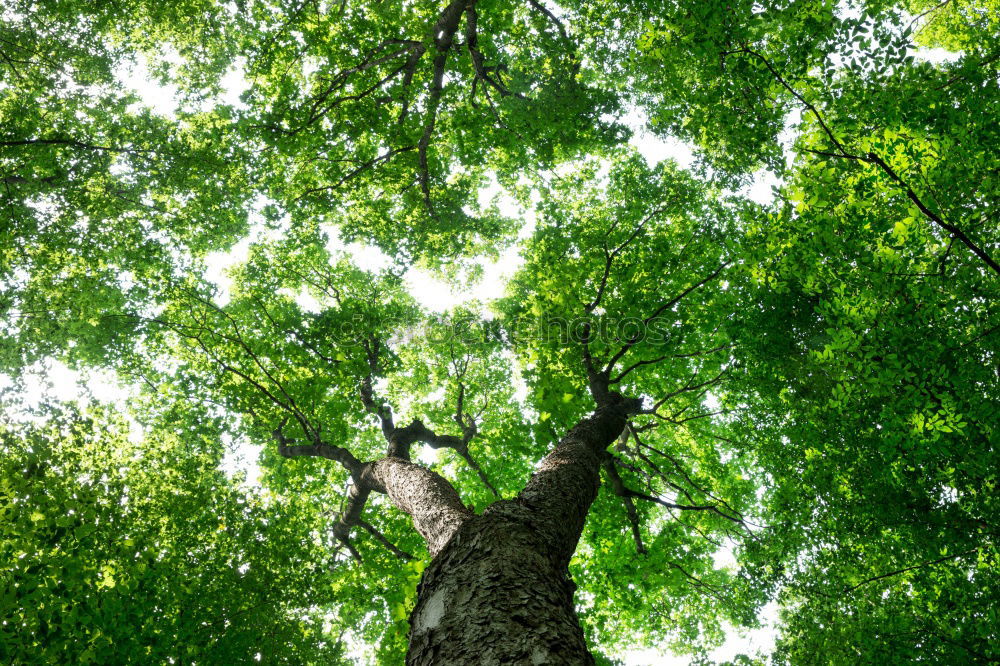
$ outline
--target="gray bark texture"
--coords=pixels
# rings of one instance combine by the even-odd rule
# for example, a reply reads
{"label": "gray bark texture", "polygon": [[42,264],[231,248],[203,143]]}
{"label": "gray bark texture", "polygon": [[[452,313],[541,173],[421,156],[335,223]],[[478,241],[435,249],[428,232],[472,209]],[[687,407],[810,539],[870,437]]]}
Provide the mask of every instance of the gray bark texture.
{"label": "gray bark texture", "polygon": [[594,664],[576,614],[573,599],[574,585],[566,568],[578,542],[590,506],[598,492],[601,461],[606,449],[624,429],[628,407],[620,401],[602,406],[593,415],[579,422],[551,452],[517,498],[495,502],[480,516],[467,516],[428,565],[419,587],[417,603],[410,617],[411,630],[407,666],[455,665],[486,666],[508,664],[584,666]]}
{"label": "gray bark texture", "polygon": [[450,483],[439,475],[419,465],[394,457],[387,457],[369,465],[363,478],[375,489],[388,495],[395,506],[410,515],[416,529],[424,539],[432,556],[436,555],[466,520],[473,516],[472,512],[462,504],[461,498]]}

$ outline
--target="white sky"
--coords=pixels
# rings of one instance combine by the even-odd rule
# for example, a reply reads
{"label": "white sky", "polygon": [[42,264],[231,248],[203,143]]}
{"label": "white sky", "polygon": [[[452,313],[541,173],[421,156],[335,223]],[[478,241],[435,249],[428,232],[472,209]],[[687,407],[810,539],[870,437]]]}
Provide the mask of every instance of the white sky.
{"label": "white sky", "polygon": [[[424,307],[432,311],[441,312],[472,300],[486,302],[502,296],[507,282],[522,263],[517,244],[503,253],[497,261],[482,261],[483,279],[476,284],[460,286],[448,283],[423,269],[413,268],[404,277],[410,294]],[[120,405],[125,411],[125,401],[131,390],[117,381],[111,373],[95,371],[75,372],[58,361],[50,360],[39,365],[27,376],[22,395],[27,404],[36,404],[46,397],[61,400],[86,402],[91,399]],[[121,68],[117,73],[121,80],[138,94],[144,105],[165,116],[173,116],[177,106],[177,88],[160,86],[152,81],[141,57],[135,66]],[[692,150],[681,142],[661,139],[642,131],[642,118],[628,119],[636,132],[631,142],[651,164],[670,157],[683,167],[689,167],[695,159]],[[206,278],[219,285],[221,302],[227,301],[230,282],[227,269],[245,260],[251,242],[259,237],[262,227],[258,226],[250,235],[227,252],[214,253],[208,256]],[[759,649],[768,652],[773,648],[774,630],[768,627],[742,635],[733,631],[723,646],[711,654],[717,660],[730,658],[741,652],[751,654]],[[224,468],[231,474],[242,472],[250,485],[258,485],[260,471],[257,462],[260,449],[245,442],[236,442],[224,460]],[[360,268],[376,271],[388,265],[389,259],[376,248],[357,243],[345,245],[334,239],[330,248],[347,251]],[[690,663],[687,657],[663,656],[653,649],[616,655],[630,666],[681,666]],[[233,70],[225,79],[226,90],[220,101],[240,107],[239,95],[247,86],[239,70]],[[506,200],[500,203],[505,214],[522,217],[525,223],[519,238],[526,238],[535,226],[531,212],[520,211],[512,201]],[[765,174],[745,194],[761,202],[770,200],[774,179]],[[769,606],[761,616],[773,622],[775,610]],[[0,374],[0,389],[10,386],[9,380]],[[721,560],[732,560],[730,555],[721,553]],[[141,434],[136,424],[133,435],[140,438]]]}
{"label": "white sky", "polygon": [[[405,278],[408,290],[421,305],[432,311],[441,312],[474,299],[485,302],[502,296],[507,282],[522,262],[516,245],[503,253],[498,261],[483,261],[484,277],[478,284],[459,286],[445,282],[424,269],[410,269]],[[84,375],[70,370],[59,362],[48,361],[35,369],[26,382],[23,395],[28,404],[37,403],[45,395],[61,400],[87,400],[88,395],[97,400],[123,405],[130,389],[118,383],[110,373],[89,372]],[[165,116],[172,116],[177,106],[177,89],[160,86],[151,81],[142,58],[135,66],[119,69],[118,74],[122,81],[139,95],[144,105]],[[763,628],[742,634],[733,631],[723,646],[711,653],[712,658],[718,660],[730,659],[739,653],[753,654],[759,650],[766,654],[773,650],[777,609],[773,603],[762,610],[761,618],[766,624]],[[694,156],[690,147],[679,141],[658,138],[643,130],[643,121],[638,115],[626,119],[635,132],[631,142],[651,164],[671,157],[684,168],[692,166]],[[225,269],[246,259],[252,236],[239,243],[231,251],[209,255],[207,277],[220,287],[222,301],[228,300],[229,281]],[[237,444],[226,458],[224,466],[229,473],[244,472],[250,484],[256,484],[260,473],[256,462],[259,450],[246,444]],[[687,657],[665,656],[650,650],[617,655],[630,666],[681,666],[690,663]],[[356,243],[345,246],[335,240],[331,245],[349,252],[360,267],[375,270],[388,264],[388,260],[379,250]],[[771,173],[761,173],[742,194],[761,203],[772,201],[771,187],[778,183]],[[224,78],[225,91],[221,98],[222,102],[242,107],[239,96],[247,85],[239,69],[234,69]],[[916,52],[917,57],[934,62],[955,59],[958,55],[939,49]],[[521,211],[520,216],[526,221],[520,238],[527,236],[533,227],[533,218]],[[508,215],[518,213],[511,201],[501,203]],[[10,386],[10,382],[0,374],[0,389]],[[732,559],[728,554],[720,553],[720,559]]]}
{"label": "white sky", "polygon": [[[477,284],[460,287],[448,283],[421,269],[410,269],[405,278],[407,287],[416,300],[429,310],[440,312],[471,300],[488,301],[502,296],[507,281],[520,265],[519,248],[515,246],[505,251],[499,260],[483,262],[484,278]],[[86,400],[90,398],[123,406],[130,389],[118,383],[110,373],[91,371],[81,375],[52,360],[40,364],[27,376],[22,395],[28,404],[37,404],[45,395],[59,400]],[[177,103],[177,88],[160,86],[152,82],[141,56],[135,66],[121,68],[117,73],[121,80],[139,95],[144,105],[165,116],[173,116]],[[759,650],[766,654],[773,649],[777,609],[773,603],[763,609],[761,617],[768,624],[761,629],[742,634],[732,632],[725,644],[710,655],[717,660],[730,659],[740,652],[751,654]],[[694,157],[690,147],[679,141],[659,139],[644,131],[642,119],[637,116],[626,119],[635,132],[631,142],[651,164],[670,157],[683,167],[691,167]],[[226,273],[227,268],[245,259],[251,237],[224,253],[215,253],[209,257],[207,278],[219,285],[224,301],[229,283]],[[251,446],[237,444],[224,462],[228,472],[244,471],[250,484],[255,484],[259,473],[256,462],[258,450]],[[690,663],[687,657],[662,656],[653,651],[635,651],[620,656],[630,666],[679,666]],[[387,263],[387,258],[376,249],[356,243],[346,246],[334,241],[333,245],[350,253],[360,267],[374,269]],[[225,90],[219,101],[242,108],[239,96],[247,86],[239,65],[223,79]],[[778,183],[772,174],[762,172],[742,194],[762,203],[772,200],[771,187]],[[962,55],[939,49],[925,49],[912,52],[919,59],[935,63],[953,60]],[[521,238],[525,237],[533,227],[533,219],[521,213],[525,223]],[[9,379],[0,374],[0,391],[11,386]],[[513,204],[507,200],[505,213],[514,215]],[[720,553],[720,560],[732,559],[728,553]]]}

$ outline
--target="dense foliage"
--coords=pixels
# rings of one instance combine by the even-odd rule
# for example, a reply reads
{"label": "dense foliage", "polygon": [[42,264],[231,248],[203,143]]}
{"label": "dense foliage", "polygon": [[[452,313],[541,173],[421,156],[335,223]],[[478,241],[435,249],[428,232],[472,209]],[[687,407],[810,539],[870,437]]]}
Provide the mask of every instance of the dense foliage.
{"label": "dense foliage", "polygon": [[[235,487],[218,468],[217,447],[198,443],[206,434],[187,433],[183,442],[176,434],[161,431],[134,442],[123,419],[98,408],[86,413],[60,408],[41,414],[43,424],[4,428],[2,492],[5,619],[0,647],[4,663],[165,663],[170,660],[244,664],[265,656],[268,663],[338,662],[344,648],[318,611],[298,604],[326,605],[333,596],[328,586],[314,587],[309,580],[324,576],[328,558],[315,517],[296,502],[273,503]],[[296,598],[290,607],[284,595]]]}
{"label": "dense foliage", "polygon": [[[417,583],[430,555],[406,515],[380,494],[358,498],[347,456],[369,461],[383,455],[387,425],[414,424],[414,456],[449,480],[475,512],[520,490],[545,452],[594,407],[593,372],[643,403],[605,462],[605,479],[570,567],[587,638],[606,663],[637,646],[669,646],[704,657],[730,627],[753,627],[768,601],[781,610],[775,651],[750,658],[779,663],[990,663],[1000,658],[999,494],[1000,444],[1000,5],[995,0],[749,1],[464,0],[421,2],[11,0],[0,29],[0,366],[6,391],[0,436],[0,658],[6,663],[339,663],[360,650],[381,663],[401,663]],[[16,392],[52,362],[115,373],[128,397],[126,415],[101,404],[28,404]],[[504,298],[433,312],[414,278],[418,269],[459,290],[515,243],[520,256]],[[172,89],[174,110],[152,109],[125,83],[128,68]],[[222,459],[235,447],[260,452],[260,487],[221,471]],[[656,140],[685,141],[697,156],[692,167],[642,157]],[[224,286],[207,270],[211,259],[233,251]],[[766,176],[778,183],[768,203],[746,193]],[[238,102],[226,89],[244,81]]]}

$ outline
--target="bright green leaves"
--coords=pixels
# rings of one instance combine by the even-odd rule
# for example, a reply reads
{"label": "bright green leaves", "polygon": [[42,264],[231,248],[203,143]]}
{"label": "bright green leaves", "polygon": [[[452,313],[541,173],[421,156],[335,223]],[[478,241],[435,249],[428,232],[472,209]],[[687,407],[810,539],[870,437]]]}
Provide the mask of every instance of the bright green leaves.
{"label": "bright green leaves", "polygon": [[[787,628],[778,645],[778,658],[793,663],[821,650],[831,664],[854,664],[858,654],[879,658],[927,659],[939,663],[962,662],[972,659],[988,659],[995,656],[986,624],[970,619],[976,617],[989,618],[996,601],[995,553],[986,548],[944,548],[928,555],[928,559],[906,566],[867,544],[855,543],[851,551],[857,556],[864,557],[872,569],[872,576],[845,573],[853,568],[829,552],[817,553],[817,563],[825,567],[822,579],[815,582],[816,588],[800,590],[798,609],[782,614]],[[914,631],[926,637],[918,643],[908,638]]]}
{"label": "bright green leaves", "polygon": [[[407,518],[381,497],[371,499],[364,518],[415,560],[405,564],[360,528],[354,534],[363,565],[330,562],[330,525],[340,508],[349,475],[326,459],[281,457],[272,436],[279,423],[299,442],[328,441],[367,461],[384,455],[387,443],[359,394],[365,377],[400,425],[418,418],[438,433],[457,435],[475,421],[469,461],[453,449],[414,448],[414,456],[452,480],[477,512],[494,499],[487,482],[511,498],[552,443],[593,407],[586,366],[650,409],[612,449],[625,485],[680,509],[635,498],[636,531],[621,496],[600,494],[573,563],[588,635],[602,645],[673,643],[704,648],[719,640],[724,621],[752,625],[756,607],[776,596],[786,607],[779,660],[963,662],[995,659],[997,479],[996,281],[972,246],[996,257],[998,186],[996,3],[892,3],[701,2],[545,3],[218,3],[194,0],[169,4],[15,3],[0,50],[0,126],[2,370],[16,373],[49,356],[113,369],[149,390],[133,401],[147,438],[133,444],[123,424],[104,414],[52,413],[48,425],[6,427],[0,486],[0,551],[7,561],[0,658],[92,663],[164,661],[306,663],[338,658],[329,636],[347,627],[385,663],[399,661],[424,551]],[[442,268],[456,282],[471,274],[468,257],[497,257],[517,227],[486,194],[511,191],[537,214],[507,299],[431,316],[408,293],[407,266]],[[697,145],[709,183],[665,163],[654,167],[618,146],[624,99],[661,134]],[[115,73],[139,52],[180,97],[173,116],[146,110],[115,82]],[[261,498],[251,498],[217,471],[224,448],[261,446]],[[225,292],[204,281],[206,258],[245,236],[254,221],[246,261],[228,272]],[[725,191],[764,167],[784,177],[774,206],[756,206]],[[332,247],[358,240],[385,250],[390,269],[367,273]],[[218,103],[224,79],[236,70],[249,84],[238,109]],[[913,56],[913,43],[955,49],[950,59],[932,64]]]}
{"label": "bright green leaves", "polygon": [[[461,435],[462,431],[455,418],[460,400],[464,419],[475,419],[478,434],[469,443],[470,454],[482,468],[489,482],[505,497],[518,492],[530,474],[532,466],[548,449],[548,442],[533,442],[521,411],[515,372],[509,352],[504,346],[501,327],[494,321],[486,320],[474,309],[460,307],[444,315],[426,317],[417,326],[401,332],[407,343],[398,347],[398,365],[385,377],[386,395],[397,408],[397,423],[406,423],[417,417],[436,432]],[[436,452],[422,452],[422,458],[431,462],[436,470],[457,482],[464,501],[480,510],[496,499],[474,469],[453,450],[441,449]]]}
{"label": "bright green leaves", "polygon": [[[779,69],[808,69],[808,63],[821,56],[825,43],[836,30],[832,3],[769,3],[765,8],[751,2],[709,3],[701,2],[652,7],[641,5],[617,5],[609,11],[622,11],[622,37],[633,34],[638,54],[626,71],[629,78],[628,94],[642,105],[656,133],[683,138],[698,146],[711,164],[729,174],[743,174],[764,167],[780,173],[783,164],[776,140],[784,125],[787,92],[782,90],[761,59],[750,54],[763,50],[770,59],[777,58]],[[775,53],[771,50],[781,47],[787,34],[795,32],[795,51]]]}
{"label": "bright green leaves", "polygon": [[253,6],[254,27],[246,40],[247,67],[252,84],[245,96],[248,106],[241,126],[268,149],[258,162],[260,179],[273,199],[282,201],[296,222],[315,219],[341,224],[345,240],[365,239],[392,253],[435,260],[479,251],[510,233],[513,224],[478,203],[478,192],[488,184],[492,171],[505,175],[536,169],[623,138],[603,117],[616,111],[614,98],[584,84],[572,43],[559,34],[558,26],[527,5],[452,2],[418,7],[383,2],[379,7],[301,7],[291,15],[271,14],[266,2]]}
{"label": "bright green leaves", "polygon": [[916,43],[932,48],[939,47],[955,52],[981,53],[990,48],[990,43],[1000,29],[1000,8],[994,0],[981,0],[976,2],[941,5],[928,0],[913,0],[906,3],[906,8],[909,13],[921,18],[914,35]]}
{"label": "bright green leaves", "polygon": [[[513,282],[512,297],[503,306],[513,341],[527,364],[529,381],[540,411],[566,415],[567,424],[579,415],[578,409],[588,409],[581,341],[589,325],[594,362],[604,366],[634,336],[628,356],[613,368],[612,379],[638,361],[653,361],[671,367],[663,373],[672,381],[691,374],[692,358],[726,343],[719,326],[726,316],[724,304],[709,304],[714,296],[726,300],[719,273],[727,259],[727,236],[737,212],[730,203],[714,199],[711,191],[667,163],[650,170],[638,155],[623,154],[612,162],[607,176],[601,176],[599,163],[581,165],[577,172],[559,179],[542,197],[538,230],[528,246],[525,267]],[[656,399],[669,391],[664,385],[643,383],[643,377],[655,377],[661,366],[644,364],[621,378],[623,391]],[[565,401],[566,394],[580,396],[584,402]],[[685,293],[700,292],[688,302]]]}
{"label": "bright green leaves", "polygon": [[[593,597],[584,596],[582,617],[594,640],[603,645],[614,645],[624,636],[630,636],[630,643],[655,647],[667,644],[681,652],[708,649],[722,641],[724,621],[753,626],[756,609],[770,589],[770,577],[750,575],[731,559],[731,549],[744,540],[754,542],[734,522],[715,512],[667,509],[648,502],[636,501],[646,553],[640,555],[630,531],[623,501],[605,488],[592,508],[582,542],[571,567],[577,580],[583,580]],[[699,436],[685,426],[642,433],[640,440],[614,446],[615,455],[627,463],[635,451],[652,464],[649,475],[623,467],[622,475],[628,486],[688,504],[711,504],[724,497],[729,509],[743,511],[752,504],[752,483],[737,481],[738,461],[729,460],[723,465],[713,438]],[[678,491],[678,487],[690,488],[690,495]]]}
{"label": "bright green leaves", "polygon": [[225,479],[212,455],[198,454],[195,443],[162,429],[136,442],[124,421],[101,409],[82,414],[71,407],[45,407],[38,411],[49,419],[42,426],[6,421],[0,427],[0,515],[0,563],[0,608],[6,621],[0,629],[0,653],[5,662],[141,663],[195,659],[230,663],[251,661],[258,652],[274,654],[276,663],[338,660],[342,649],[324,629],[324,620],[311,609],[334,598],[340,576],[328,568],[326,547],[296,536],[315,528],[316,515],[304,505],[291,502],[267,505]]}
{"label": "bright green leaves", "polygon": [[138,105],[134,96],[125,93],[111,73],[126,56],[107,39],[107,16],[80,15],[77,8],[60,8],[41,5],[24,9],[11,20],[4,47],[7,84],[0,91],[0,163],[4,192],[0,229],[4,239],[0,274],[6,297],[0,307],[6,321],[3,367],[12,373],[45,355],[56,354],[90,362],[103,358],[103,350],[116,345],[123,326],[113,317],[147,308],[161,296],[165,286],[191,258],[232,243],[247,230],[245,204],[251,196],[236,165],[239,151],[224,116],[209,112],[189,113],[176,120],[161,117]]}
{"label": "bright green leaves", "polygon": [[[994,568],[972,572],[967,560],[922,565],[976,543],[979,524],[993,524],[996,507],[979,503],[994,455],[996,376],[986,369],[993,358],[995,280],[986,263],[947,224],[965,233],[971,243],[996,254],[996,227],[982,222],[997,206],[992,184],[996,152],[987,117],[997,103],[995,54],[971,46],[974,32],[980,44],[996,42],[987,9],[924,3],[912,9],[918,42],[970,45],[955,63],[917,63],[906,51],[911,32],[899,29],[902,19],[873,6],[856,18],[846,15],[824,28],[790,12],[780,24],[765,25],[768,14],[744,21],[738,13],[727,30],[745,29],[748,38],[778,30],[783,37],[756,44],[760,57],[732,54],[712,72],[709,59],[689,58],[699,47],[679,41],[675,17],[647,29],[640,43],[645,56],[668,64],[645,81],[662,81],[660,123],[695,140],[716,166],[732,171],[750,168],[768,142],[766,125],[797,107],[803,115],[781,206],[745,225],[748,282],[732,281],[743,294],[731,335],[738,340],[734,353],[748,373],[744,401],[757,407],[741,416],[738,430],[755,440],[753,457],[771,477],[765,498],[776,526],[784,520],[796,525],[768,533],[767,557],[801,548],[808,553],[789,575],[785,598],[790,605],[780,659],[803,661],[820,652],[836,663],[914,656],[945,662],[990,654],[982,623],[964,621],[962,602],[989,604],[995,597]],[[887,573],[885,584],[844,596],[843,589]],[[725,115],[739,85],[753,94],[739,102],[741,115]],[[954,587],[948,603],[936,602],[946,575]],[[919,565],[920,575],[895,577],[891,572]],[[948,22],[953,41],[935,32]],[[826,59],[829,52],[842,53],[840,64]],[[778,101],[776,115],[762,98]],[[681,79],[675,72],[705,70]],[[718,51],[745,47],[737,40]],[[864,27],[876,16],[883,27]],[[760,555],[747,550],[747,565]],[[731,400],[742,391],[733,383]]]}
{"label": "bright green leaves", "polygon": [[[613,446],[626,486],[673,503],[704,507],[724,500],[732,511],[748,515],[755,504],[749,464],[727,447],[724,422],[726,386],[730,363],[728,322],[738,304],[731,296],[740,273],[726,269],[736,261],[734,237],[744,217],[756,211],[746,203],[727,199],[669,163],[650,168],[640,156],[622,151],[609,161],[584,163],[552,182],[539,199],[537,228],[524,253],[525,262],[499,307],[505,331],[523,367],[536,440],[555,440],[593,407],[585,361],[588,351],[596,372],[606,372],[614,390],[643,399],[658,415],[636,415],[635,431]],[[638,554],[622,499],[606,490],[592,507],[573,571],[586,584],[582,614],[592,639],[607,647],[628,635],[633,643],[711,646],[719,637],[723,619],[744,622],[772,584],[763,578],[750,586],[712,562],[720,539],[742,540],[738,517],[707,510],[666,510],[644,500],[636,500],[646,554]]]}
{"label": "bright green leaves", "polygon": [[[993,356],[996,286],[986,265],[927,217],[893,178],[876,165],[825,155],[809,155],[796,163],[788,191],[791,202],[749,231],[750,275],[770,294],[750,298],[760,310],[744,312],[743,361],[753,374],[746,389],[759,397],[753,418],[760,433],[754,455],[775,480],[767,502],[799,528],[773,535],[776,542],[810,549],[810,555],[791,572],[784,597],[790,605],[780,658],[795,661],[825,649],[835,664],[878,658],[880,654],[916,655],[947,662],[962,652],[988,650],[980,625],[964,622],[963,604],[989,604],[995,596],[992,565],[974,572],[965,559],[934,564],[942,550],[964,552],[980,541],[978,525],[993,523],[997,506],[978,497],[994,460],[996,375],[985,367]],[[873,125],[894,116],[901,123],[852,139],[854,145],[878,155],[946,220],[975,232],[976,240],[991,248],[992,231],[969,221],[993,206],[993,194],[974,195],[992,159],[990,148],[975,148],[978,122],[972,114],[965,149],[975,150],[980,159],[954,161],[945,157],[956,145],[951,136],[964,130],[913,102],[874,108],[859,97],[851,108]],[[805,150],[828,150],[828,137],[818,129],[798,144]],[[843,590],[884,573],[886,580],[848,595]],[[949,603],[938,603],[940,577],[949,577]],[[895,98],[924,93],[900,84]],[[900,75],[903,82],[938,73],[923,71]],[[917,631],[928,638],[919,645],[901,637]],[[891,573],[918,565],[920,573],[909,577]],[[768,384],[777,398],[767,411]],[[832,643],[825,642],[831,627],[837,627]]]}
{"label": "bright green leaves", "polygon": [[[358,390],[362,378],[371,372],[365,348],[375,340],[384,341],[416,322],[417,311],[397,275],[369,275],[327,251],[323,232],[293,234],[288,238],[251,245],[247,262],[230,273],[234,283],[229,302],[222,306],[213,299],[213,294],[198,283],[172,291],[174,301],[157,317],[140,319],[141,325],[158,345],[150,351],[184,362],[182,392],[195,391],[207,381],[230,410],[249,418],[250,432],[262,444],[269,441],[272,431],[284,417],[291,417],[289,436],[311,439],[318,435],[335,440],[349,439],[357,426]],[[392,352],[387,350],[380,362],[388,370],[396,365]],[[375,443],[367,440],[357,454],[373,456],[367,448]]]}

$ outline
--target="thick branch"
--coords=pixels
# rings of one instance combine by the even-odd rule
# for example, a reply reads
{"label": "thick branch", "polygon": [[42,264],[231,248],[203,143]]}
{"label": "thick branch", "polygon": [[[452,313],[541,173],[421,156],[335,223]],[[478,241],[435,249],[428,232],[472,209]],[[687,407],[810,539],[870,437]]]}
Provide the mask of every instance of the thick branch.
{"label": "thick branch", "polygon": [[280,455],[287,458],[307,456],[327,458],[340,463],[353,476],[357,476],[362,470],[362,463],[349,451],[345,448],[329,444],[318,439],[315,443],[307,445],[292,445],[296,441],[285,436],[283,432],[284,425],[287,421],[287,416],[271,434],[277,442]]}
{"label": "thick branch", "polygon": [[[466,8],[466,47],[470,56],[475,74],[473,85],[475,90],[476,83],[481,80],[497,91],[501,97],[511,96],[511,92],[503,83],[499,76],[499,67],[486,67],[484,57],[478,48],[478,16],[473,3]],[[496,77],[490,75],[490,69],[498,73]],[[519,93],[517,97],[524,98]]]}
{"label": "thick branch", "polygon": [[430,172],[428,160],[428,150],[435,126],[437,114],[444,87],[444,78],[448,52],[451,47],[463,13],[475,4],[475,0],[453,0],[444,10],[432,29],[431,38],[437,50],[437,54],[433,61],[433,71],[422,135],[417,144],[419,169],[418,177],[428,211],[432,216],[436,216],[431,198],[430,183]]}
{"label": "thick branch", "polygon": [[426,541],[428,549],[432,557],[437,554],[465,521],[474,515],[462,502],[460,497],[452,485],[440,475],[419,465],[394,457],[387,457],[366,465],[361,480],[374,490],[387,494],[395,506],[410,516],[416,529]]}
{"label": "thick branch", "polygon": [[356,560],[361,561],[361,556],[352,543],[350,539],[352,528],[360,522],[364,507],[370,494],[370,488],[361,485],[356,481],[351,486],[348,494],[346,506],[333,527],[333,535],[352,555]]}
{"label": "thick branch", "polygon": [[[393,422],[391,410],[388,406],[377,401],[373,395],[371,374],[362,381],[360,393],[366,410],[379,416],[383,434],[388,444],[387,455],[409,461],[411,444],[419,442],[434,448],[449,448],[455,450],[475,471],[484,484],[496,497],[500,496],[481,467],[472,457],[468,445],[478,432],[474,419],[464,414],[464,384],[459,383],[459,391],[454,418],[462,430],[462,436],[440,434],[429,428],[419,419],[415,419],[405,426],[397,427]],[[365,343],[372,372],[377,372],[378,342]]]}
{"label": "thick branch", "polygon": [[387,404],[376,401],[373,392],[371,374],[362,380],[359,392],[361,400],[366,410],[370,413],[374,414],[379,418],[381,429],[385,438],[389,441],[396,430],[392,415],[392,411]]}
{"label": "thick branch", "polygon": [[608,379],[607,374],[597,370],[590,348],[592,329],[591,322],[585,321],[583,329],[583,334],[581,340],[581,347],[584,364],[588,379],[588,386],[592,396],[598,405],[605,404],[608,400],[609,396]]}
{"label": "thick branch", "polygon": [[461,452],[466,450],[466,441],[461,437],[453,435],[440,435],[426,426],[420,419],[415,419],[405,426],[395,428],[387,438],[389,445],[389,455],[408,461],[410,457],[410,446],[417,442],[423,443],[435,449],[442,448],[451,448]]}
{"label": "thick branch", "polygon": [[394,456],[368,463],[360,463],[348,450],[321,442],[313,445],[288,446],[292,441],[283,435],[284,420],[273,434],[279,445],[279,451],[284,457],[303,456],[320,456],[338,461],[348,469],[354,480],[348,495],[347,505],[333,529],[334,536],[360,561],[360,555],[349,539],[352,527],[360,525],[370,532],[397,556],[409,557],[390,543],[377,529],[361,520],[364,506],[372,490],[386,494],[396,507],[410,515],[417,530],[425,540],[433,556],[472,513],[463,504],[457,492],[448,481],[433,471]]}

